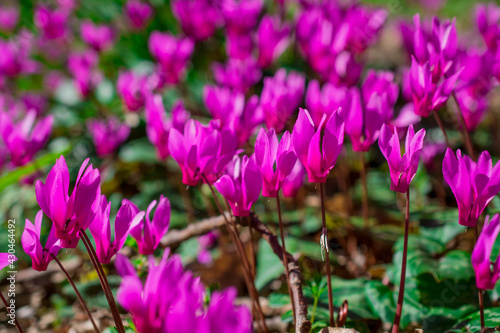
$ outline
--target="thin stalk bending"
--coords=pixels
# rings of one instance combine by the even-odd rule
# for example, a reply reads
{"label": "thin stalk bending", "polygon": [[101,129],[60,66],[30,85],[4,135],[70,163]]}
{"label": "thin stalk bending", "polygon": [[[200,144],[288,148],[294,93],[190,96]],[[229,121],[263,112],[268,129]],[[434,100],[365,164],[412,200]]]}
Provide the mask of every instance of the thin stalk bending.
{"label": "thin stalk bending", "polygon": [[327,278],[328,296],[329,309],[330,321],[330,325],[332,328],[335,324],[334,315],[333,296],[331,280],[331,271],[329,254],[328,245],[328,235],[326,224],[325,199],[325,191],[324,184],[320,182],[320,196],[321,200],[322,222],[322,233],[321,237],[322,247],[324,246],[325,253],[326,269]]}
{"label": "thin stalk bending", "polygon": [[394,324],[392,329],[392,333],[399,333],[399,328],[402,312],[404,297],[405,282],[407,261],[408,244],[409,224],[409,211],[410,213],[409,204],[410,195],[409,192],[409,188],[406,193],[406,205],[405,224],[404,245],[402,263],[400,282],[398,299]]}
{"label": "thin stalk bending", "polygon": [[94,249],[90,240],[83,229],[80,232],[84,244],[89,255],[93,265],[97,273],[103,290],[111,310],[117,329],[119,333],[125,333],[125,331],[115,300],[103,269],[98,259]]}
{"label": "thin stalk bending", "polygon": [[[8,312],[8,308],[9,306],[8,302],[5,298],[1,292],[0,293],[0,297],[4,305],[7,312]],[[23,331],[20,325],[17,320],[18,319],[14,317],[14,323],[19,333],[23,333]]]}
{"label": "thin stalk bending", "polygon": [[68,281],[73,288],[79,300],[82,307],[86,313],[90,320],[93,326],[95,331],[99,333],[100,331],[91,314],[82,296],[78,290],[76,286],[71,277],[62,264],[57,258],[56,256],[52,255],[51,254],[52,257],[56,262],[59,266],[61,270],[65,275]]}
{"label": "thin stalk bending", "polygon": [[278,217],[279,221],[280,233],[282,243],[283,255],[283,260],[285,268],[287,284],[289,294],[292,307],[292,308],[293,319],[295,323],[296,317],[296,313],[293,296],[292,290],[290,284],[290,275],[288,263],[287,252],[285,242],[284,229],[282,219],[281,205],[279,197],[279,192],[276,198],[277,202]]}

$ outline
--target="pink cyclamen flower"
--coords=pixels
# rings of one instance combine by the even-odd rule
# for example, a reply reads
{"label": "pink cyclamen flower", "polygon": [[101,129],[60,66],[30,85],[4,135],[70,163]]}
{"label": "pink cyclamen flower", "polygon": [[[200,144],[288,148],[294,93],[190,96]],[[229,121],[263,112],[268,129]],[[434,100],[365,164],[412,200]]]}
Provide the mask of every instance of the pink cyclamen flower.
{"label": "pink cyclamen flower", "polygon": [[230,58],[226,64],[214,63],[212,67],[215,80],[219,85],[232,89],[237,92],[245,93],[260,80],[262,73],[255,60],[251,57],[243,60]]}
{"label": "pink cyclamen flower", "polygon": [[495,288],[495,284],[500,278],[500,254],[496,259],[495,264],[490,261],[495,242],[500,232],[500,218],[498,214],[495,214],[491,219],[488,215],[485,220],[483,228],[474,248],[471,257],[471,261],[475,272],[477,288],[481,290],[491,290]]}
{"label": "pink cyclamen flower", "polygon": [[37,72],[40,66],[37,62],[31,59],[32,41],[34,36],[26,32],[20,32],[17,39],[13,39],[6,41],[0,40],[0,54],[3,54],[0,58],[0,74],[9,77],[14,77],[21,74],[29,74]]}
{"label": "pink cyclamen flower", "polygon": [[279,141],[273,128],[266,132],[262,127],[257,137],[255,145],[255,152],[254,156],[256,163],[260,168],[262,176],[262,195],[266,197],[277,197],[283,183],[291,172],[297,160],[297,158],[294,152],[290,134],[287,130],[282,136],[281,141]]}
{"label": "pink cyclamen flower", "polygon": [[253,95],[245,102],[245,96],[241,93],[235,92],[228,88],[212,86],[206,85],[203,91],[203,97],[206,107],[214,119],[220,120],[221,127],[230,131],[237,138],[239,147],[245,144],[254,133],[256,128],[264,121],[262,109],[259,105],[259,101],[257,96]]}
{"label": "pink cyclamen flower", "polygon": [[393,82],[393,73],[389,72],[381,72],[369,71],[366,79],[362,86],[360,91],[356,88],[351,88],[349,92],[349,100],[346,104],[345,115],[346,126],[345,131],[350,138],[353,146],[353,151],[359,151],[366,152],[378,138],[382,125],[389,122],[392,118],[393,114],[393,107],[396,102],[398,96],[399,90],[398,86]]}
{"label": "pink cyclamen flower", "polygon": [[412,56],[412,63],[410,73],[410,83],[415,109],[415,113],[420,116],[426,117],[430,115],[431,112],[437,110],[446,103],[452,92],[455,86],[455,84],[461,72],[461,70],[447,78],[443,78],[439,83],[433,83],[432,74],[429,61],[422,65],[420,65]]}
{"label": "pink cyclamen flower", "polygon": [[111,261],[112,257],[120,251],[123,246],[128,235],[135,217],[137,215],[137,219],[141,219],[143,214],[132,214],[135,212],[128,203],[124,203],[118,211],[116,217],[114,224],[114,236],[112,241],[110,217],[111,201],[109,204],[105,195],[101,195],[99,208],[92,223],[90,224],[89,229],[94,239],[96,246],[96,253],[100,263],[107,264]]}
{"label": "pink cyclamen flower", "polygon": [[34,22],[37,27],[42,30],[43,36],[47,39],[56,39],[64,36],[67,32],[67,27],[68,13],[62,9],[51,10],[43,5],[38,5],[35,10],[34,18]]}
{"label": "pink cyclamen flower", "polygon": [[6,31],[9,32],[14,30],[19,20],[19,15],[20,13],[18,8],[14,7],[1,7],[0,10],[0,30]]}
{"label": "pink cyclamen flower", "polygon": [[12,265],[13,262],[17,260],[17,259],[14,255],[7,253],[0,253],[0,271],[4,269],[6,267],[10,265]]}
{"label": "pink cyclamen flower", "polygon": [[292,134],[292,139],[295,151],[298,158],[307,171],[309,182],[318,183],[325,183],[328,175],[335,165],[343,145],[344,137],[344,121],[341,115],[341,109],[335,110],[327,121],[326,115],[323,116],[318,127],[315,127],[314,123],[308,111],[305,109],[300,108],[298,117],[294,126]]}
{"label": "pink cyclamen flower", "polygon": [[291,25],[284,23],[282,23],[279,17],[264,16],[261,21],[257,33],[257,47],[259,51],[258,63],[262,68],[270,66],[286,49],[289,43],[289,37],[291,30]]}
{"label": "pink cyclamen flower", "polygon": [[366,50],[369,46],[375,42],[387,19],[389,13],[384,9],[371,9],[366,6],[360,5],[352,5],[347,10],[342,24],[348,26],[347,41],[347,48],[356,54],[360,54]]}
{"label": "pink cyclamen flower", "polygon": [[216,28],[221,24],[221,15],[216,7],[216,3],[208,0],[172,0],[171,5],[172,11],[175,17],[180,24],[185,34],[197,40],[203,40],[213,35]]}
{"label": "pink cyclamen flower", "polygon": [[234,135],[227,129],[218,129],[213,122],[208,126],[203,125],[195,120],[191,119],[185,125],[183,133],[173,127],[169,133],[168,148],[172,157],[179,165],[182,171],[183,177],[183,183],[189,186],[195,186],[200,180],[212,184],[221,176],[226,166],[231,160],[236,152],[237,145],[237,141]]}
{"label": "pink cyclamen flower", "polygon": [[415,134],[413,125],[409,126],[406,136],[405,145],[405,153],[401,156],[399,136],[397,130],[393,132],[387,124],[383,124],[379,139],[379,146],[382,153],[388,162],[389,166],[391,182],[390,190],[405,193],[409,190],[409,186],[417,171],[424,138],[426,133],[423,128]]}
{"label": "pink cyclamen flower", "polygon": [[81,31],[81,37],[83,41],[95,50],[99,52],[108,50],[112,47],[115,38],[115,34],[111,26],[103,25],[94,24],[91,20],[86,20],[82,22],[80,27]]}
{"label": "pink cyclamen flower", "polygon": [[85,97],[99,84],[102,79],[102,76],[97,67],[99,60],[98,54],[92,50],[88,50],[81,53],[71,53],[68,58],[68,69],[74,78],[77,87],[81,95]]}
{"label": "pink cyclamen flower", "polygon": [[[128,204],[130,206],[132,214],[130,216],[134,217],[134,220],[130,230],[130,233],[137,242],[140,254],[146,255],[153,254],[155,249],[159,246],[162,238],[169,229],[171,209],[170,202],[167,198],[161,195],[158,204],[156,200],[152,201],[145,212],[140,212],[136,205],[127,199],[122,200],[122,205]],[[152,220],[150,220],[150,213],[156,205],[156,209]]]}
{"label": "pink cyclamen flower", "polygon": [[317,80],[310,80],[305,97],[305,102],[307,109],[310,113],[312,119],[313,119],[315,126],[319,126],[321,120],[324,114],[327,119],[331,116],[332,112],[345,105],[345,101],[347,101],[348,91],[346,88],[337,87],[329,82],[325,83],[321,89],[320,84]]}
{"label": "pink cyclamen flower", "polygon": [[184,127],[190,116],[189,112],[184,108],[182,100],[177,101],[172,108],[171,117],[167,117],[163,102],[161,95],[153,95],[149,94],[146,100],[145,116],[146,124],[146,133],[149,140],[155,147],[159,159],[162,160],[166,159],[170,154],[168,148],[168,139],[171,128],[174,128],[180,131],[183,131]]}
{"label": "pink cyclamen flower", "polygon": [[36,112],[33,110],[27,113],[24,118],[16,122],[12,121],[12,116],[4,112],[0,112],[0,133],[4,143],[10,154],[13,165],[18,166],[23,166],[32,160],[35,154],[45,146],[49,139],[52,132],[52,127],[54,119],[52,115],[36,120]]}
{"label": "pink cyclamen flower", "polygon": [[455,155],[452,150],[448,148],[443,159],[443,178],[447,182],[456,198],[459,214],[459,224],[469,227],[475,227],[479,217],[489,203],[500,190],[500,162],[493,167],[491,157],[488,151],[483,151],[480,156],[477,163],[472,160],[469,156],[465,155],[462,157],[461,151],[457,150]]}
{"label": "pink cyclamen flower", "polygon": [[235,306],[236,291],[233,287],[220,292],[214,292],[210,298],[210,302],[205,308],[204,303],[205,288],[198,278],[193,277],[192,273],[183,269],[180,257],[176,255],[169,257],[169,251],[165,251],[160,263],[156,264],[153,256],[149,257],[149,270],[147,278],[143,284],[129,260],[122,255],[118,255],[115,265],[117,270],[124,277],[118,291],[117,299],[121,306],[131,314],[138,333],[183,332],[230,333],[234,332],[250,333],[252,325],[251,314],[245,306]]}
{"label": "pink cyclamen flower", "polygon": [[219,235],[218,230],[215,231],[211,231],[206,234],[201,236],[197,238],[198,244],[198,252],[197,259],[199,263],[204,264],[211,264],[213,260],[209,248],[213,247]]}
{"label": "pink cyclamen flower", "polygon": [[145,28],[153,13],[152,7],[148,3],[137,0],[128,0],[124,7],[125,16],[133,29],[139,30]]}
{"label": "pink cyclamen flower", "polygon": [[256,25],[257,25],[260,13],[263,7],[263,0],[244,0],[240,1],[230,0],[226,0],[222,2],[222,14],[228,34],[233,35],[245,35],[252,31]]}
{"label": "pink cyclamen flower", "polygon": [[150,34],[148,43],[150,53],[157,61],[159,65],[160,86],[168,84],[175,84],[180,81],[187,66],[190,57],[194,49],[194,42],[188,38],[178,38],[171,34],[154,31]]}
{"label": "pink cyclamen flower", "polygon": [[482,36],[489,50],[496,50],[498,46],[497,42],[500,38],[500,27],[497,25],[500,20],[500,7],[493,3],[486,4],[480,4],[476,5],[476,22],[478,29]]}
{"label": "pink cyclamen flower", "polygon": [[130,133],[130,128],[125,123],[121,123],[119,119],[113,116],[102,120],[93,119],[87,120],[87,129],[92,137],[97,154],[101,158],[114,152],[128,137]]}
{"label": "pink cyclamen flower", "polygon": [[231,34],[227,33],[226,36],[226,52],[229,59],[236,59],[243,60],[252,58],[252,54],[254,43],[251,34],[244,34],[240,35],[236,34]]}
{"label": "pink cyclamen flower", "polygon": [[84,161],[79,171],[71,196],[68,195],[69,183],[69,172],[64,157],[61,155],[54,166],[49,173],[45,183],[39,180],[36,183],[36,196],[38,203],[45,214],[53,221],[55,230],[55,236],[61,240],[61,247],[72,248],[76,247],[80,234],[80,230],[86,230],[92,222],[99,207],[100,189],[100,175],[98,169],[94,169],[91,164],[88,168],[89,158]]}
{"label": "pink cyclamen flower", "polygon": [[266,126],[275,129],[277,133],[281,133],[285,127],[286,123],[299,106],[303,97],[305,86],[305,75],[294,71],[287,74],[285,69],[279,69],[276,73],[274,77],[268,77],[264,79],[264,85],[260,99],[260,104],[264,114]]}
{"label": "pink cyclamen flower", "polygon": [[61,248],[60,241],[55,235],[55,224],[52,225],[48,238],[44,247],[41,243],[41,230],[43,215],[43,211],[40,209],[35,218],[35,224],[34,226],[30,220],[26,219],[25,224],[25,228],[22,235],[22,245],[24,252],[31,257],[33,264],[33,269],[39,271],[44,271],[47,269],[48,265],[58,253]]}
{"label": "pink cyclamen flower", "polygon": [[144,75],[138,74],[132,71],[126,71],[119,74],[117,82],[117,91],[129,111],[138,111],[144,106],[147,93],[152,89],[152,85],[148,76]]}
{"label": "pink cyclamen flower", "polygon": [[303,165],[297,160],[294,167],[288,176],[284,181],[282,185],[282,192],[285,197],[291,198],[295,198],[300,189],[303,185],[305,180],[306,171]]}
{"label": "pink cyclamen flower", "polygon": [[457,50],[457,34],[455,26],[455,19],[451,21],[440,22],[438,18],[434,17],[432,21],[432,32],[427,32],[421,27],[419,13],[414,16],[415,29],[413,39],[413,55],[420,65],[424,65],[428,61],[432,70],[432,80],[435,84],[443,77],[450,77],[453,73],[453,66]]}
{"label": "pink cyclamen flower", "polygon": [[249,216],[251,207],[257,200],[261,192],[262,186],[262,178],[260,170],[255,161],[254,157],[243,156],[243,159],[236,155],[228,165],[226,170],[226,174],[221,177],[218,181],[214,183],[215,188],[222,194],[229,203],[235,216]]}

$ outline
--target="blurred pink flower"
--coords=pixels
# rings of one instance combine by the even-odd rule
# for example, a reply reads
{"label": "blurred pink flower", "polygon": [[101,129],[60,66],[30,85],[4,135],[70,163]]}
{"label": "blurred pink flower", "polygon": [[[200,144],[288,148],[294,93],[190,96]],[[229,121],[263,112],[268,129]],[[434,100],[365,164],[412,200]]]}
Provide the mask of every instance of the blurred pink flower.
{"label": "blurred pink flower", "polygon": [[94,24],[91,20],[86,20],[82,22],[80,27],[81,31],[81,37],[84,42],[92,48],[98,52],[105,51],[109,50],[113,45],[115,37],[115,34],[112,27],[106,25],[100,24]]}
{"label": "blurred pink flower", "polygon": [[45,146],[49,139],[52,132],[52,127],[54,119],[52,115],[36,120],[36,112],[33,110],[26,113],[23,119],[14,122],[11,115],[4,112],[0,112],[0,133],[4,143],[10,154],[13,165],[18,166],[23,166],[32,160],[35,154]]}
{"label": "blurred pink flower", "polygon": [[[188,38],[180,38],[168,33],[163,33],[156,31],[154,31],[150,34],[148,43],[150,52],[159,64],[158,73],[160,77],[160,86],[177,83],[181,80],[190,57],[194,49],[194,42]],[[180,0],[181,2],[187,0]]]}
{"label": "blurred pink flower", "polygon": [[19,14],[20,16],[19,9],[16,7],[11,7],[5,6],[7,7],[0,7],[0,30],[7,31],[5,32],[10,32],[14,30],[18,23],[19,19]]}
{"label": "blurred pink flower", "polygon": [[262,108],[267,128],[274,128],[277,133],[281,133],[285,127],[286,123],[298,108],[303,98],[305,87],[305,75],[299,72],[291,71],[287,74],[286,69],[279,69],[273,77],[268,77],[264,78],[264,85],[260,99],[260,104]]}
{"label": "blurred pink flower", "polygon": [[168,139],[171,128],[174,128],[180,131],[183,131],[184,127],[190,116],[189,112],[184,108],[182,100],[177,101],[172,108],[170,117],[167,116],[161,95],[155,95],[149,94],[146,100],[145,116],[146,124],[146,133],[150,142],[155,146],[159,160],[164,160],[169,156],[168,143]]}
{"label": "blurred pink flower", "polygon": [[287,23],[282,23],[279,17],[274,17],[265,15],[262,19],[258,28],[257,33],[256,45],[259,51],[258,62],[260,67],[264,68],[269,66],[278,59],[280,55],[284,52],[290,42],[289,37],[291,30],[291,25]]}
{"label": "blurred pink flower", "polygon": [[89,119],[87,122],[87,129],[92,137],[97,154],[101,158],[114,152],[128,137],[130,133],[130,128],[125,124],[120,122],[118,118],[112,116],[102,120],[94,119]]}
{"label": "blurred pink flower", "polygon": [[221,16],[215,2],[207,0],[172,0],[171,5],[172,11],[175,17],[180,24],[185,34],[197,40],[203,40],[213,35],[216,29],[221,23]]}
{"label": "blurred pink flower", "polygon": [[97,68],[99,57],[95,51],[91,50],[88,50],[81,53],[71,53],[68,58],[68,69],[74,79],[76,87],[82,96],[85,97],[99,84],[102,79],[102,75]]}
{"label": "blurred pink flower", "polygon": [[145,28],[148,22],[153,14],[153,10],[151,6],[147,3],[139,0],[128,0],[124,7],[125,16],[133,29],[139,30]]}
{"label": "blurred pink flower", "polygon": [[250,58],[240,60],[240,59],[229,58],[226,64],[216,63],[212,64],[212,70],[214,74],[215,81],[220,85],[232,89],[236,92],[246,93],[254,85],[261,80],[262,73],[257,64],[256,60],[250,57]]}
{"label": "blurred pink flower", "polygon": [[56,9],[52,10],[47,7],[40,4],[36,6],[34,17],[35,24],[38,28],[42,30],[43,36],[47,39],[55,39],[60,38],[64,36],[68,33],[67,20],[68,22],[68,12],[64,10],[60,9]]}
{"label": "blurred pink flower", "polygon": [[146,75],[138,74],[132,71],[126,71],[120,73],[118,77],[117,84],[117,91],[129,111],[138,112],[145,105],[146,95],[152,90],[153,86],[152,80]]}

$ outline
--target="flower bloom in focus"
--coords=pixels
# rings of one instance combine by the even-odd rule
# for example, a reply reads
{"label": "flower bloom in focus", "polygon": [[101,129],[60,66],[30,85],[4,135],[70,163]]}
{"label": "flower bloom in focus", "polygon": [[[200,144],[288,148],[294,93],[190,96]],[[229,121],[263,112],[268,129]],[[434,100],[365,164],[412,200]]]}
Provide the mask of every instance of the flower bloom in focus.
{"label": "flower bloom in focus", "polygon": [[307,171],[309,182],[318,183],[325,183],[328,175],[335,165],[343,145],[344,137],[344,121],[341,115],[341,109],[334,111],[328,120],[324,114],[318,127],[315,127],[314,123],[308,111],[301,108],[292,133],[292,140],[297,157]]}
{"label": "flower bloom in focus", "polygon": [[405,142],[405,153],[401,156],[399,136],[396,129],[393,134],[391,129],[388,125],[384,124],[381,131],[379,139],[379,146],[382,153],[388,162],[389,166],[391,182],[390,190],[402,193],[408,192],[409,186],[417,171],[424,138],[426,133],[423,128],[415,134],[413,125],[410,125],[407,132]]}
{"label": "flower bloom in focus", "polygon": [[468,155],[462,155],[461,151],[457,150],[455,155],[452,150],[448,148],[445,154],[442,167],[444,180],[448,183],[457,201],[459,214],[459,224],[469,227],[473,227],[477,225],[478,218],[492,199],[500,190],[500,164],[498,161],[493,167],[491,157],[488,151],[482,151],[476,164]]}

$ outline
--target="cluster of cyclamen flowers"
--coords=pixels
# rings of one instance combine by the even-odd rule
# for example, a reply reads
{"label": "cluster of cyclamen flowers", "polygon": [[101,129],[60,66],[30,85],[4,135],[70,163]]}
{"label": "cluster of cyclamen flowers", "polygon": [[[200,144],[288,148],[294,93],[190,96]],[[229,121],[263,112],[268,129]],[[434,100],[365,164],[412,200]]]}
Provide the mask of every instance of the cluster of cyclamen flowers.
{"label": "cluster of cyclamen flowers", "polygon": [[[41,209],[36,216],[34,224],[27,218],[22,238],[22,245],[25,252],[32,258],[34,270],[45,271],[51,261],[55,259],[62,248],[75,248],[88,229],[94,238],[96,256],[101,264],[109,264],[114,256],[121,250],[129,233],[136,241],[139,253],[145,255],[152,255],[159,246],[161,239],[168,231],[170,218],[170,201],[162,196],[150,204],[145,212],[139,210],[135,204],[125,198],[116,214],[113,232],[111,220],[111,204],[100,190],[100,172],[88,164],[89,160],[85,160],[80,169],[71,195],[68,194],[70,179],[65,159],[61,156],[49,173],[45,182],[36,181],[36,196]],[[232,288],[212,295],[210,305],[205,309],[203,305],[205,292],[204,286],[189,272],[184,272],[179,256],[170,256],[167,248],[159,265],[155,264],[154,256],[149,257],[149,274],[144,287],[131,263],[124,257],[118,257],[116,261],[117,270],[124,278],[118,294],[119,303],[131,313],[137,328],[141,332],[163,332],[167,331],[192,332],[201,329],[207,332],[250,332],[251,316],[247,308],[233,305],[236,294]],[[53,222],[45,245],[41,243],[41,233],[44,214]],[[221,320],[221,316],[226,317],[230,312],[232,320]],[[156,207],[152,220],[149,214]],[[178,320],[180,315],[189,320]]]}
{"label": "cluster of cyclamen flowers", "polygon": [[[326,1],[302,1],[294,24],[286,18],[286,2],[279,1],[280,15],[263,14],[263,0],[220,1],[200,0],[173,0],[172,11],[182,30],[182,34],[154,31],[148,35],[148,48],[155,67],[150,73],[122,69],[116,81],[116,89],[126,111],[144,115],[147,136],[156,149],[159,161],[172,157],[180,167],[184,184],[194,186],[202,182],[215,187],[227,200],[235,216],[247,217],[260,195],[267,197],[294,196],[303,184],[306,173],[310,182],[324,184],[342,151],[346,133],[355,152],[367,152],[376,141],[389,164],[391,190],[407,194],[422,155],[430,158],[446,149],[441,142],[424,142],[425,130],[414,131],[420,119],[442,108],[453,95],[467,130],[474,130],[481,122],[488,107],[488,93],[500,78],[500,27],[497,7],[490,5],[477,7],[477,24],[486,46],[482,49],[459,42],[454,21],[422,22],[417,14],[412,24],[403,22],[400,26],[410,66],[402,71],[402,97],[407,103],[395,117],[399,88],[393,72],[368,70],[362,81],[364,51],[375,42],[388,16],[387,11],[354,4],[345,7]],[[35,56],[66,64],[70,78],[82,99],[91,99],[105,75],[99,68],[101,57],[112,48],[118,37],[118,28],[82,20],[77,36],[70,28],[76,4],[71,0],[64,0],[52,8],[38,4],[33,19],[40,32],[37,36],[23,30],[15,32],[20,14],[14,9],[0,12],[0,29],[11,35],[9,40],[0,40],[0,91],[10,92],[9,80],[38,73],[44,74],[44,90],[22,95],[16,100],[7,93],[0,93],[0,166],[16,167],[28,164],[50,138],[55,117],[46,114],[48,99],[65,78],[63,73],[47,69]],[[111,234],[111,205],[100,189],[100,173],[86,160],[79,171],[73,191],[69,194],[70,176],[65,160],[60,157],[44,182],[36,182],[36,196],[41,209],[33,223],[27,219],[22,241],[24,250],[32,257],[34,270],[45,270],[61,248],[75,248],[88,229],[95,240],[97,260],[108,264],[122,247],[128,235],[136,239],[140,254],[152,255],[169,227],[170,205],[168,199],[161,197],[142,212],[130,201],[124,200],[114,219],[114,238]],[[214,294],[208,307],[203,305],[204,290],[198,279],[183,270],[180,260],[166,251],[158,265],[151,256],[148,279],[144,285],[125,258],[117,257],[117,269],[124,278],[118,297],[120,304],[130,312],[139,331],[248,331],[252,323],[247,308],[233,306],[234,289]],[[500,190],[500,164],[493,166],[488,152],[483,152],[477,162],[448,148],[443,163],[443,175],[457,199],[460,224],[474,228],[486,206]],[[211,65],[216,85],[206,85],[203,90],[203,103],[212,119],[206,124],[192,118],[180,99],[167,115],[161,94],[175,86],[182,85],[197,44],[213,35],[220,28],[226,41],[227,61]],[[500,229],[499,216],[495,215],[486,222],[472,256],[478,289],[491,289],[500,277],[500,260],[491,268],[488,258]],[[131,129],[115,115],[101,119],[91,119],[86,124],[100,158],[113,154],[128,137]],[[286,50],[293,37],[296,41],[301,54],[322,81],[312,80],[306,85],[306,75],[280,67],[273,76],[261,78]],[[153,15],[153,8],[144,1],[129,0],[122,10],[131,34],[144,30]],[[53,222],[45,246],[40,241],[44,214]],[[80,52],[72,51],[70,44],[79,37],[85,46]],[[254,153],[241,156],[256,133]],[[406,135],[405,153],[401,155],[400,139]],[[255,85],[262,80],[263,88],[259,95],[255,90]],[[234,321],[218,319],[229,312]],[[305,96],[305,109],[299,108]],[[153,219],[149,215],[156,205]]]}

